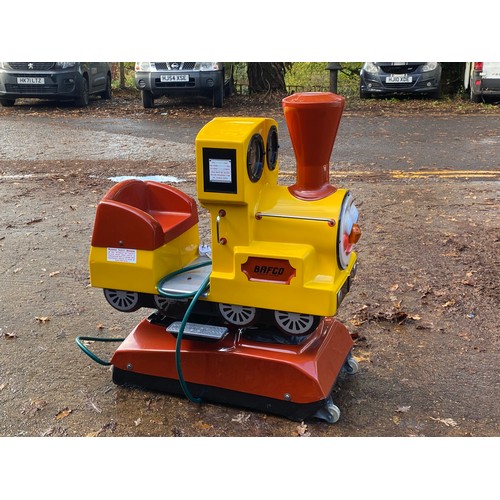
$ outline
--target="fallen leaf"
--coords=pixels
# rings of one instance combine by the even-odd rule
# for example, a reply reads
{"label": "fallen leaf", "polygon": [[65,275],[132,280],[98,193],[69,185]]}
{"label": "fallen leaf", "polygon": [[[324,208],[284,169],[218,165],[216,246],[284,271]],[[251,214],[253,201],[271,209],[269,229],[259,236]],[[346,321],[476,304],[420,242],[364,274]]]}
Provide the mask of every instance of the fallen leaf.
{"label": "fallen leaf", "polygon": [[135,426],[139,426],[142,422],[142,419],[139,417],[138,419],[134,421]]}
{"label": "fallen leaf", "polygon": [[202,421],[197,421],[193,426],[201,430],[209,430],[212,426]]}
{"label": "fallen leaf", "polygon": [[311,434],[310,433],[307,426],[304,422],[300,422],[302,423],[296,428],[297,434],[298,436],[303,437],[310,437]]}
{"label": "fallen leaf", "polygon": [[72,413],[73,410],[70,409],[66,407],[57,414],[55,418],[57,419],[55,420],[60,420],[67,417],[68,415]]}
{"label": "fallen leaf", "polygon": [[391,291],[396,291],[399,287],[399,285],[398,284],[394,284],[388,289]]}
{"label": "fallen leaf", "polygon": [[251,415],[249,414],[239,413],[236,417],[231,420],[233,422],[241,423],[245,422],[249,420]]}
{"label": "fallen leaf", "polygon": [[432,322],[425,322],[418,324],[416,327],[416,329],[421,330],[426,329],[430,329],[434,328],[434,326]]}
{"label": "fallen leaf", "polygon": [[453,419],[449,418],[442,419],[440,418],[436,418],[430,417],[432,420],[437,421],[438,421],[445,424],[447,426],[449,426],[454,427],[458,425]]}
{"label": "fallen leaf", "polygon": [[411,407],[410,405],[406,406],[401,406],[397,408],[396,412],[403,413],[405,413],[409,411]]}
{"label": "fallen leaf", "polygon": [[35,317],[35,320],[40,323],[45,323],[50,321],[50,317],[44,316],[46,317]]}
{"label": "fallen leaf", "polygon": [[61,273],[59,272],[61,271],[53,271],[55,272],[51,272],[49,275],[49,277],[53,277]]}
{"label": "fallen leaf", "polygon": [[452,299],[452,300],[445,302],[447,303],[442,304],[442,307],[445,308],[449,307],[455,304],[455,300]]}
{"label": "fallen leaf", "polygon": [[393,419],[393,422],[397,425],[399,425],[400,421],[400,418],[397,416],[393,416],[392,421]]}
{"label": "fallen leaf", "polygon": [[6,337],[4,338],[10,339],[17,338],[17,335],[15,333],[5,332],[4,336]]}

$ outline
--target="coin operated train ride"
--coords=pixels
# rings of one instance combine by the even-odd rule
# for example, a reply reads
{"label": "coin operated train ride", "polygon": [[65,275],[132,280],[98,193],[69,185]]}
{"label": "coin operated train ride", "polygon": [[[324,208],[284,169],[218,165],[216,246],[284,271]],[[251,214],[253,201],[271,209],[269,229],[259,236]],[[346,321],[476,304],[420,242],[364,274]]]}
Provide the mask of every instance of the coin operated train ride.
{"label": "coin operated train ride", "polygon": [[[170,185],[136,179],[120,181],[105,194],[97,208],[89,258],[91,286],[104,289],[105,298],[117,311],[130,312],[142,307],[156,309],[123,340],[111,359],[114,384],[131,384],[151,390],[183,395],[195,402],[208,401],[281,415],[299,422],[312,417],[336,423],[341,413],[332,400],[332,391],[341,371],[357,372],[357,364],[351,353],[353,342],[348,330],[334,316],[351,286],[356,270],[356,253],[352,250],[360,235],[357,210],[349,190],[334,187],[329,180],[329,162],[345,102],[340,95],[325,93],[298,93],[283,99],[282,104],[296,159],[296,183],[288,187],[278,184],[278,124],[274,119],[250,117],[213,118],[196,136],[197,198],[210,215],[211,245],[200,244],[196,200]],[[79,337],[77,344],[92,356]]]}

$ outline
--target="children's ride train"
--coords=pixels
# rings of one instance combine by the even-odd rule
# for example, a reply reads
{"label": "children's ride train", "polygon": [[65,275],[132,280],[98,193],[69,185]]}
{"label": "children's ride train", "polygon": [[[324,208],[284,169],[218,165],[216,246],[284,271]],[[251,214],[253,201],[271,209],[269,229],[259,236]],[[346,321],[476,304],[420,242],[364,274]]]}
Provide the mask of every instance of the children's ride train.
{"label": "children's ride train", "polygon": [[349,191],[329,184],[329,163],[345,100],[334,93],[300,93],[283,99],[284,113],[296,159],[296,180],[292,186],[279,185],[278,123],[272,118],[247,117],[215,118],[203,127],[196,137],[197,199],[210,215],[211,244],[201,243],[197,202],[179,189],[162,183],[132,179],[117,183],[107,192],[97,207],[89,260],[91,285],[103,289],[106,299],[117,311],[130,312],[146,306],[157,311],[138,325],[113,356],[115,383],[142,382],[145,387],[183,393],[195,401],[201,398],[278,413],[297,420],[313,415],[331,421],[338,419],[338,411],[331,401],[331,390],[341,370],[358,368],[351,354],[352,341],[348,331],[333,317],[352,284],[356,269],[356,253],[352,250],[360,236],[357,208]]}

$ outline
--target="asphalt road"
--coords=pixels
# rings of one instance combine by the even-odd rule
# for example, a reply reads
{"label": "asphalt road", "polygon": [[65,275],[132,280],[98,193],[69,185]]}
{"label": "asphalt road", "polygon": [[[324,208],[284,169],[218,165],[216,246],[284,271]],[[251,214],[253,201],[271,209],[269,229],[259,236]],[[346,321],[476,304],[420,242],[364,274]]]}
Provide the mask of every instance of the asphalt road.
{"label": "asphalt road", "polygon": [[[498,171],[500,140],[500,115],[475,115],[357,116],[344,113],[332,155],[332,171],[359,170],[400,170],[409,172],[421,170],[438,172],[445,170],[492,172]],[[125,159],[138,161],[147,160],[180,162],[194,159],[194,140],[197,133],[210,118],[172,118],[167,115],[156,120],[136,118],[102,118],[29,116],[29,133],[26,133],[26,117],[9,116],[1,117],[2,139],[0,146],[0,160],[74,160],[93,159],[110,160]],[[281,150],[285,152],[283,158],[293,164],[287,128],[282,118],[278,116]]]}

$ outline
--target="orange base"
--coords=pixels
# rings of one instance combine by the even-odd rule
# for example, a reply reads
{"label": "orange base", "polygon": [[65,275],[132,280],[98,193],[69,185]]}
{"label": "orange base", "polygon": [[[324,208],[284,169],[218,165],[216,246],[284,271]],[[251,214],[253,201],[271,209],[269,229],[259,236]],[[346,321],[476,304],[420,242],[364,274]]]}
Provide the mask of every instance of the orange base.
{"label": "orange base", "polygon": [[[180,354],[180,362],[184,379],[193,397],[229,405],[249,408],[282,415],[295,420],[303,420],[311,416],[324,405],[351,350],[353,341],[346,327],[333,318],[323,318],[316,330],[299,345],[280,344],[255,340],[237,332],[230,332],[223,340],[216,342],[182,339]],[[134,384],[148,389],[179,394],[183,393],[176,369],[176,337],[163,326],[152,323],[145,318],[131,333],[118,348],[111,359],[113,367],[113,381],[118,384]]]}

